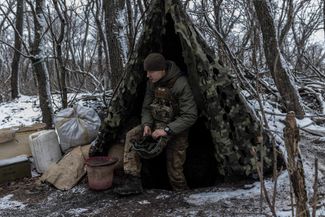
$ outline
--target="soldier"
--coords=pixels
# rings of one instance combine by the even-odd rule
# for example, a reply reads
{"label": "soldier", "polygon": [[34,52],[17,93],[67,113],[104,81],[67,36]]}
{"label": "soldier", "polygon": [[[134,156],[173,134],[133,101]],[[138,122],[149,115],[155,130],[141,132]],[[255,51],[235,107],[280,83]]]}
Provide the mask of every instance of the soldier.
{"label": "soldier", "polygon": [[[142,124],[134,128],[127,133],[126,137],[124,153],[124,170],[126,178],[121,186],[114,189],[115,192],[122,195],[137,194],[143,191],[140,174],[141,172],[141,157],[145,157],[144,152],[146,152],[153,157],[161,153],[162,149],[166,148],[166,158],[168,177],[173,190],[178,191],[188,189],[187,183],[183,171],[183,167],[186,157],[186,150],[188,146],[188,130],[195,122],[197,118],[197,109],[191,89],[187,81],[186,77],[182,76],[180,70],[173,61],[166,61],[164,57],[158,53],[151,53],[144,59],[144,69],[147,73],[148,81],[142,109]],[[157,142],[154,144],[160,148],[152,149],[156,153],[151,153],[147,150],[141,150],[141,148],[149,147],[142,144],[136,146],[138,141],[151,136]]]}

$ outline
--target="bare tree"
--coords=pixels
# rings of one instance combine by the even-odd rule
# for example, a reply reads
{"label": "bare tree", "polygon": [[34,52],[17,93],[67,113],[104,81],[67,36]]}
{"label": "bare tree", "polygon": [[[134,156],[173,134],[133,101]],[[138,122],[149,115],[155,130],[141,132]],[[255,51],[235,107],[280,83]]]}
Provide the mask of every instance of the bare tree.
{"label": "bare tree", "polygon": [[83,17],[83,21],[85,24],[85,29],[83,37],[81,41],[81,46],[80,61],[80,65],[82,70],[85,70],[86,64],[85,60],[86,56],[86,52],[89,33],[90,23],[90,15],[89,17],[91,10],[91,1],[87,1],[85,7],[83,7],[84,16]]}
{"label": "bare tree", "polygon": [[[280,34],[279,39],[280,48],[285,38],[291,27],[294,20],[294,19],[293,0],[289,0],[287,1],[283,1],[283,5],[281,13],[279,20],[278,29],[278,33]],[[284,20],[286,16],[286,21],[282,28],[282,30],[280,30],[282,22],[283,24],[284,22]],[[288,11],[287,12],[287,13],[284,12]]]}
{"label": "bare tree", "polygon": [[260,25],[262,31],[263,39],[264,50],[266,61],[276,85],[280,93],[287,110],[288,111],[295,111],[297,117],[302,118],[304,115],[304,110],[302,106],[300,101],[300,97],[297,90],[293,84],[293,82],[288,73],[289,73],[288,69],[284,65],[282,56],[280,52],[273,19],[271,13],[267,0],[254,0],[253,2]]}
{"label": "bare tree", "polygon": [[322,11],[320,7],[315,7],[311,10],[312,5],[310,1],[309,0],[306,4],[302,4],[299,8],[299,13],[297,17],[297,22],[292,27],[293,37],[295,44],[295,48],[296,54],[295,63],[294,63],[296,71],[302,72],[304,69],[304,67],[302,59],[309,40],[312,35],[319,29],[319,25],[321,24],[322,20]]}
{"label": "bare tree", "polygon": [[135,34],[135,29],[134,31],[135,26],[134,21],[133,10],[130,1],[126,1],[127,15],[128,24],[127,26],[127,30],[128,46],[128,50],[130,51],[134,45],[134,39],[133,41]]}
{"label": "bare tree", "polygon": [[294,112],[290,111],[287,115],[285,121],[286,121],[284,130],[285,145],[288,157],[287,158],[287,166],[289,173],[289,175],[294,192],[296,204],[296,216],[303,217],[309,217],[310,215],[308,207],[308,199],[306,189],[305,174],[302,162],[302,157],[300,151],[299,145],[298,143],[300,139],[298,126],[297,125]]}
{"label": "bare tree", "polygon": [[106,34],[108,45],[111,70],[110,71],[109,76],[111,79],[111,83],[113,88],[115,88],[123,72],[123,65],[121,47],[120,43],[118,39],[119,28],[117,18],[117,14],[120,2],[119,1],[121,0],[112,0],[108,1],[104,1],[103,7],[104,7],[105,12],[105,16]]}
{"label": "bare tree", "polygon": [[[60,23],[60,31],[58,37],[53,31],[50,27],[52,35],[54,39],[54,43],[56,54],[55,64],[58,72],[57,74],[58,78],[59,87],[61,95],[61,99],[62,107],[66,108],[68,104],[67,95],[66,75],[67,73],[65,67],[64,60],[63,62],[62,44],[65,35],[66,23],[65,17],[67,17],[62,14],[66,12],[66,8],[65,1],[61,2],[59,6],[59,4],[57,0],[53,0],[53,3],[59,19]],[[62,8],[63,6],[64,10],[62,12]]]}
{"label": "bare tree", "polygon": [[[290,78],[292,68],[297,69],[292,72],[305,72],[293,74],[296,82],[301,82],[301,77],[318,74],[325,70],[325,57],[324,48],[311,40],[315,31],[321,30],[322,18],[325,14],[324,0],[272,1],[267,1],[272,9],[272,16],[275,35],[279,43],[272,43],[271,49],[265,52],[265,46],[268,44],[264,33],[262,38],[261,30],[268,28],[268,23],[263,24],[260,29],[257,22],[258,18],[252,1],[220,0],[182,0],[182,7],[186,9],[195,25],[201,32],[209,46],[216,52],[220,64],[230,65],[231,61],[227,57],[229,49],[242,66],[246,67],[243,72],[252,80],[257,71],[264,72],[266,63],[271,70],[272,76],[284,101],[284,105],[291,108],[296,102],[297,91],[293,91],[295,83]],[[44,43],[42,49],[54,55],[44,59],[49,73],[52,90],[62,92],[62,103],[63,107],[67,106],[67,92],[95,91],[112,88],[111,82],[116,84],[123,72],[124,58],[129,57],[135,43],[138,39],[148,12],[148,7],[152,1],[148,0],[118,0],[104,1],[100,0],[62,1],[53,0],[49,2],[47,11],[42,11],[48,26],[47,31],[43,31],[41,38]],[[24,17],[24,30],[21,36],[22,49],[18,49],[18,45],[14,45],[14,38],[6,36],[18,33],[15,21],[20,20],[16,13],[15,4],[23,1],[7,0],[0,6],[0,38],[1,42],[0,51],[1,94],[7,93],[5,98],[10,98],[10,81],[17,81],[17,94],[19,87],[22,94],[36,94],[37,77],[30,61],[30,45],[34,44],[34,29],[32,23],[34,10],[27,5]],[[271,82],[265,82],[266,86],[276,92]],[[288,62],[288,67],[284,67],[281,56]],[[19,80],[15,75],[15,67],[21,75]],[[268,77],[268,73],[259,73],[263,79]],[[19,65],[17,61],[15,55],[20,56]],[[306,88],[298,90],[305,94]],[[264,50],[261,45],[264,38]],[[218,37],[214,31],[220,32]],[[120,18],[124,19],[123,26]],[[30,3],[35,1],[25,0]],[[277,53],[280,49],[281,55]],[[280,70],[284,69],[286,73]]]}
{"label": "bare tree", "polygon": [[325,0],[323,0],[323,23],[324,37],[325,35]]}
{"label": "bare tree", "polygon": [[43,41],[44,27],[44,19],[43,15],[44,7],[45,0],[35,0],[35,8],[30,1],[27,1],[31,8],[33,12],[34,28],[34,38],[30,53],[32,55],[31,59],[33,67],[34,73],[36,74],[38,86],[39,97],[40,105],[42,113],[43,122],[46,123],[47,128],[52,128],[52,115],[53,113],[52,108],[50,87],[49,80],[49,76],[45,62]]}
{"label": "bare tree", "polygon": [[14,99],[18,97],[19,93],[19,65],[21,45],[22,44],[21,40],[22,40],[23,27],[24,5],[24,0],[17,0],[16,17],[15,34],[14,55],[11,66],[12,71],[11,74],[11,95],[12,99]]}
{"label": "bare tree", "polygon": [[139,8],[141,14],[145,13],[144,12],[143,3],[142,5],[142,0],[134,0],[134,4],[138,7],[136,8]]}
{"label": "bare tree", "polygon": [[[104,83],[105,89],[107,89],[109,85],[109,81],[108,72],[110,68],[109,55],[107,41],[104,32],[104,27],[102,24],[103,10],[102,3],[100,0],[96,0],[94,7],[95,5],[94,11],[95,9],[94,15],[97,28],[98,40],[98,71],[103,75],[104,79]],[[103,50],[105,55],[104,58],[104,62],[102,62],[103,58]]]}

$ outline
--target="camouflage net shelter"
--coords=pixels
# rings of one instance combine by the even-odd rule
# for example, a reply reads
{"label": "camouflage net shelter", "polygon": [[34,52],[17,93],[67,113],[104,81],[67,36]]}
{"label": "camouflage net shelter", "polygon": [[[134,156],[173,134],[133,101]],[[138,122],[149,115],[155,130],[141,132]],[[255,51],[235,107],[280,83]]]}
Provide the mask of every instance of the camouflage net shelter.
{"label": "camouflage net shelter", "polygon": [[[129,120],[137,118],[135,122],[139,124],[146,83],[146,74],[143,68],[143,60],[150,52],[161,52],[167,59],[175,61],[182,71],[187,72],[189,82],[199,109],[199,118],[197,122],[190,130],[189,146],[185,168],[185,173],[190,186],[204,186],[213,184],[218,176],[227,177],[241,176],[248,177],[256,173],[255,160],[251,153],[252,146],[256,149],[259,157],[260,148],[263,147],[264,156],[270,156],[269,152],[271,149],[267,138],[264,138],[264,146],[258,144],[257,138],[260,133],[260,124],[253,110],[247,105],[247,101],[240,93],[233,79],[226,68],[220,65],[200,34],[176,0],[154,0],[146,15],[144,29],[132,54],[126,68],[125,74],[113,96],[104,121],[99,138],[103,144],[108,145],[117,140],[120,135],[125,136],[125,131],[136,125]],[[264,157],[264,170],[272,167],[272,159]]]}

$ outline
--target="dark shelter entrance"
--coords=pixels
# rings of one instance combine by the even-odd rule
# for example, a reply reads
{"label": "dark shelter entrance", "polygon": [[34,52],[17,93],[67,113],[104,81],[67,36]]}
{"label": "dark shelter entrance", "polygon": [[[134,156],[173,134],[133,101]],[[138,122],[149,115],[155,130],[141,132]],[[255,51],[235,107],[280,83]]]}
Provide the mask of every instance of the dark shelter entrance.
{"label": "dark shelter entrance", "polygon": [[[189,137],[189,147],[187,150],[187,158],[184,167],[184,173],[186,177],[188,184],[189,188],[194,188],[212,186],[218,181],[222,180],[222,177],[218,174],[217,169],[216,161],[213,154],[214,150],[211,138],[209,132],[204,125],[204,121],[200,118],[190,130]],[[144,188],[157,188],[170,189],[170,186],[168,180],[166,165],[166,157],[165,152],[159,156],[153,159],[147,160],[142,160],[143,164],[142,173],[142,180]]]}
{"label": "dark shelter entrance", "polygon": [[[216,161],[213,154],[214,152],[214,148],[209,131],[205,125],[206,119],[200,115],[201,111],[199,109],[199,118],[193,127],[191,127],[189,135],[189,147],[187,150],[187,158],[184,167],[184,171],[188,184],[190,188],[214,186],[217,175],[217,168]],[[183,59],[181,42],[179,36],[175,33],[174,22],[169,12],[166,16],[165,34],[162,37],[162,53],[166,59],[174,61],[180,68],[184,76],[188,76],[187,71],[187,67]],[[144,187],[151,188],[169,188],[166,165],[166,157],[164,152],[162,155],[154,159],[148,160],[143,160],[142,178]],[[160,50],[155,52],[161,52]]]}
{"label": "dark shelter entrance", "polygon": [[[102,146],[108,146],[116,141],[127,130],[139,123],[146,82],[146,74],[143,69],[143,60],[150,52],[161,52],[167,59],[174,60],[187,77],[199,110],[199,118],[197,122],[190,130],[189,147],[187,153],[187,158],[184,169],[190,187],[200,187],[213,185],[219,176],[226,177],[253,177],[256,173],[256,162],[263,152],[264,160],[264,172],[272,168],[272,151],[268,138],[265,133],[261,131],[259,120],[254,112],[240,92],[234,80],[230,75],[228,69],[220,65],[213,53],[176,0],[153,0],[148,11],[142,33],[133,52],[132,52],[122,80],[114,94],[104,122],[101,128],[100,138]],[[165,156],[163,155],[151,160],[143,162],[143,183],[145,187],[161,188],[168,188],[168,184],[165,163]],[[130,120],[137,116],[136,123],[131,124]],[[257,153],[257,159],[251,154],[253,150]]]}

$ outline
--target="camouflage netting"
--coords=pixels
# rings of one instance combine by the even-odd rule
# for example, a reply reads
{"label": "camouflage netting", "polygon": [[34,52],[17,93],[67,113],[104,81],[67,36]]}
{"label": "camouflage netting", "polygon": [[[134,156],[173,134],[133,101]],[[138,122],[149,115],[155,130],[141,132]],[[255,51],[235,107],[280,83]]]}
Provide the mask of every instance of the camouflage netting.
{"label": "camouflage netting", "polygon": [[[200,117],[197,124],[190,131],[190,145],[188,153],[187,164],[194,158],[198,159],[191,166],[185,165],[185,172],[190,178],[191,172],[197,173],[196,165],[210,164],[206,172],[211,174],[211,169],[224,176],[250,176],[256,173],[255,161],[250,152],[253,146],[259,152],[262,146],[264,151],[269,152],[270,146],[267,138],[264,138],[264,146],[258,145],[256,139],[259,132],[259,123],[253,110],[248,106],[246,101],[239,91],[226,68],[222,67],[217,60],[176,0],[168,0],[162,1],[158,0],[153,2],[147,14],[143,32],[139,39],[135,50],[132,54],[126,69],[125,75],[113,97],[104,123],[101,130],[101,140],[108,144],[116,140],[119,135],[128,128],[131,117],[139,117],[144,94],[146,78],[143,68],[143,59],[151,52],[161,52],[168,59],[175,61],[180,67],[182,71],[187,72],[189,82],[192,88],[200,113]],[[270,158],[265,157],[264,162],[265,169],[271,168],[272,163]],[[268,152],[265,156],[271,156]],[[214,159],[208,158],[212,155]]]}

